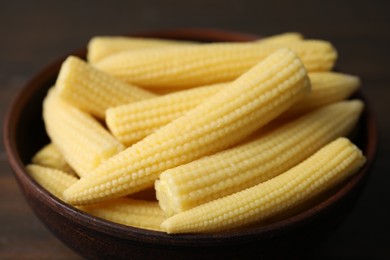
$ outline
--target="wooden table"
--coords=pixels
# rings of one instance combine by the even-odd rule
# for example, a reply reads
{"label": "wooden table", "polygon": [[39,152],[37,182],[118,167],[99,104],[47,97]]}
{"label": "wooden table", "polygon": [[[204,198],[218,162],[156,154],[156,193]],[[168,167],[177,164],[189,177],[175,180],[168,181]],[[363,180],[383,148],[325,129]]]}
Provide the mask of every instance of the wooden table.
{"label": "wooden table", "polygon": [[[123,34],[148,30],[190,27],[211,27],[267,35],[288,31],[298,31],[311,38],[320,38],[330,40],[337,48],[340,56],[337,66],[341,71],[359,75],[363,82],[363,91],[372,105],[379,125],[380,140],[377,158],[370,178],[357,203],[342,223],[334,227],[321,242],[307,249],[302,244],[302,250],[297,250],[297,256],[304,256],[310,258],[317,256],[332,258],[360,257],[374,259],[390,259],[390,212],[389,208],[390,202],[390,159],[390,107],[389,103],[390,93],[390,51],[390,1],[323,1],[274,1],[265,5],[262,1],[176,1],[115,1],[115,4],[110,1],[0,1],[0,118],[2,123],[9,102],[28,80],[46,64],[86,44],[89,38],[94,35],[113,34]],[[22,197],[7,161],[6,155],[1,140],[0,151],[0,259],[76,259],[81,258],[52,236],[34,215]]]}

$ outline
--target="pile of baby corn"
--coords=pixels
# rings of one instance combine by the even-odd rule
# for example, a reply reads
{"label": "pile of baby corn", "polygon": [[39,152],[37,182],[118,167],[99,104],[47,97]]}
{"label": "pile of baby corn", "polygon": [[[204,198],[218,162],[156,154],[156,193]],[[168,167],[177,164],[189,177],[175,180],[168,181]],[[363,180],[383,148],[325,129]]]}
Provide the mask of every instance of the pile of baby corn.
{"label": "pile of baby corn", "polygon": [[307,40],[297,33],[284,33],[253,42],[204,43],[125,37],[95,37],[89,42],[87,62],[71,55],[64,61],[55,84],[49,91],[43,103],[43,116],[47,133],[52,141],[36,153],[27,169],[33,178],[56,197],[92,215],[126,225],[171,233],[219,232],[268,221],[272,218],[293,210],[354,174],[366,162],[362,152],[346,138],[357,123],[364,106],[360,100],[347,100],[361,84],[358,77],[331,71],[338,55],[331,43],[321,40]]}

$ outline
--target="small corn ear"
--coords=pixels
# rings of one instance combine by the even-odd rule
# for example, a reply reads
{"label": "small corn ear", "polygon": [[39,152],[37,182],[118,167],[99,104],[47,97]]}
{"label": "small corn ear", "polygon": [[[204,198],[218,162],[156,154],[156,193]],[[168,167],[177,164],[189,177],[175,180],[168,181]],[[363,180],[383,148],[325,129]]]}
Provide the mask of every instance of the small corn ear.
{"label": "small corn ear", "polygon": [[157,95],[133,85],[122,82],[122,81],[96,69],[79,58],[74,56],[70,56],[63,63],[58,77],[56,83],[56,88],[59,96],[67,102],[99,118],[104,118],[106,108],[117,106],[152,97]]}
{"label": "small corn ear", "polygon": [[191,45],[198,44],[194,42],[184,41],[167,40],[151,38],[128,37],[106,36],[99,36],[97,37],[93,37],[88,44],[88,48],[87,57],[88,62],[93,64],[113,54],[125,51],[132,50],[136,50],[152,48],[157,48],[173,46],[182,45]]}
{"label": "small corn ear", "polygon": [[68,164],[63,156],[60,151],[56,148],[54,144],[51,143],[46,145],[42,148],[34,155],[32,159],[32,163],[38,165],[47,167],[57,169],[70,174],[72,175],[76,174],[69,164]]}
{"label": "small corn ear", "polygon": [[161,226],[166,232],[171,233],[214,232],[222,231],[247,225],[265,220],[282,212],[292,208],[341,182],[357,171],[365,163],[365,158],[359,148],[354,145],[346,138],[339,138],[321,149],[313,155],[303,162],[280,175],[266,182],[257,185],[251,188],[199,206],[171,217],[164,221]]}
{"label": "small corn ear", "polygon": [[309,76],[312,86],[312,92],[300,101],[295,104],[281,116],[286,119],[297,116],[331,103],[337,102],[343,100],[347,98],[351,95],[358,89],[360,85],[360,81],[359,77],[351,75],[341,73],[331,72],[317,72],[313,73],[310,73]]}
{"label": "small corn ear", "polygon": [[[91,39],[88,44],[88,48],[87,59],[89,63],[94,64],[103,59],[113,54],[125,51],[132,50],[139,50],[143,49],[156,48],[176,46],[195,45],[200,43],[186,41],[182,41],[159,39],[149,38],[127,37],[103,36],[99,36]],[[303,37],[300,33],[290,32],[263,38],[260,40],[264,43],[266,42],[272,44],[277,43],[277,44],[289,42],[303,40]]]}
{"label": "small corn ear", "polygon": [[162,96],[141,101],[131,104],[111,108],[106,111],[106,124],[113,135],[121,142],[125,145],[128,146],[142,139],[148,135],[194,108],[207,98],[221,90],[225,87],[228,87],[228,83],[222,83],[214,85],[185,90]]}
{"label": "small corn ear", "polygon": [[[223,87],[228,87],[230,83],[222,83],[211,86],[180,91],[162,96],[138,102],[109,109],[106,112],[106,122],[113,135],[124,144],[128,146],[145,137],[164,125],[187,112],[212,94],[215,93]],[[359,86],[360,82],[358,77],[350,75],[332,72],[314,72],[308,74],[312,87],[311,93],[295,104],[278,118],[284,120],[300,115],[325,105],[345,99],[353,93]]]}
{"label": "small corn ear", "polygon": [[35,181],[59,199],[64,200],[62,195],[64,191],[72,185],[78,180],[76,177],[64,172],[57,169],[31,164],[26,166],[27,171]]}
{"label": "small corn ear", "polygon": [[119,197],[133,193],[153,185],[159,174],[165,170],[191,161],[206,155],[217,152],[237,143],[264,125],[284,111],[308,92],[310,85],[305,68],[294,52],[283,48],[271,55],[231,84],[229,88],[225,88],[206,100],[202,104],[120,153],[108,160],[63,193],[69,203],[77,205],[88,204]]}
{"label": "small corn ear", "polygon": [[323,146],[338,137],[347,135],[356,123],[363,108],[363,103],[359,100],[336,103],[315,111],[291,122],[281,126],[272,131],[262,134],[252,141],[195,161],[167,170],[160,175],[160,180],[155,183],[158,199],[161,207],[168,216],[181,212],[205,203],[245,189],[272,178],[301,162]]}
{"label": "small corn ear", "polygon": [[103,161],[120,151],[124,149],[123,145],[117,140],[95,119],[90,115],[68,104],[60,99],[55,91],[57,89],[51,89],[44,101],[43,110],[43,114],[46,130],[51,140],[63,155],[65,159],[71,166],[79,176],[85,176],[93,169]]}
{"label": "small corn ear", "polygon": [[161,231],[160,225],[165,220],[164,214],[157,202],[138,200],[127,198],[120,198],[115,200],[110,201],[99,204],[92,205],[79,207],[79,209],[90,214],[103,219],[121,224],[145,229]]}
{"label": "small corn ear", "polygon": [[216,43],[193,46],[188,46],[177,48],[155,49],[135,52],[131,51],[113,55],[96,64],[98,68],[123,80],[143,87],[152,89],[161,88],[185,88],[230,81],[235,79],[249,69],[275,51],[281,48],[286,47],[296,52],[303,62],[308,71],[326,71],[332,68],[337,56],[336,52],[332,45],[328,42],[322,41],[308,40],[306,41],[296,41],[279,44],[262,43],[261,41],[248,43]]}

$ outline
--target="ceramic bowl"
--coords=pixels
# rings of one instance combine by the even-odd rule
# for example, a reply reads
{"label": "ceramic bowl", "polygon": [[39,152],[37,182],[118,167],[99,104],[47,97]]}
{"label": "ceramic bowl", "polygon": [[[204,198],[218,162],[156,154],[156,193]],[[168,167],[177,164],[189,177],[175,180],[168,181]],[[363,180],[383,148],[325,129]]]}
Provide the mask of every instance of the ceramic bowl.
{"label": "ceramic bowl", "polygon": [[[27,173],[24,166],[29,162],[33,154],[49,140],[45,132],[42,117],[42,101],[47,91],[55,81],[65,56],[47,67],[29,81],[16,98],[9,109],[4,126],[4,141],[9,160],[21,190],[33,211],[52,233],[68,246],[86,258],[114,259],[127,258],[155,259],[168,258],[172,259],[182,258],[186,259],[195,258],[239,258],[251,256],[277,256],[290,254],[291,250],[302,247],[301,243],[319,243],[330,226],[334,227],[336,222],[344,216],[357,197],[366,180],[375,155],[377,135],[375,122],[368,104],[362,93],[358,92],[354,98],[362,99],[366,105],[356,131],[354,141],[364,152],[367,157],[367,163],[359,172],[334,189],[297,212],[268,224],[254,225],[246,229],[209,234],[168,235],[162,232],[152,231],[120,225],[91,216],[57,199],[37,184]],[[135,34],[139,36],[187,40],[207,42],[230,41],[249,41],[260,37],[255,35],[216,30],[193,29]],[[86,49],[71,54],[85,58]]]}

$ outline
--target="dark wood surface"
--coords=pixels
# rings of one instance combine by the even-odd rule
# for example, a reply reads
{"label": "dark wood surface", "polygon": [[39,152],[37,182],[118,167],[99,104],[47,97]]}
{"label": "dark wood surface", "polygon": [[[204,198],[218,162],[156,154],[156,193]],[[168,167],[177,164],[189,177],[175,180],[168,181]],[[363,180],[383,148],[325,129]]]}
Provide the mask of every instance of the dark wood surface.
{"label": "dark wood surface", "polygon": [[[390,163],[388,159],[390,154],[390,107],[389,103],[390,93],[390,14],[390,1],[274,1],[266,4],[262,1],[190,1],[114,1],[40,1],[0,1],[0,119],[2,123],[9,102],[26,82],[45,65],[68,53],[85,45],[91,36],[106,34],[124,34],[152,30],[192,27],[216,28],[268,35],[288,31],[298,31],[310,38],[320,38],[332,41],[337,48],[340,56],[337,66],[339,70],[360,76],[363,81],[363,92],[368,98],[376,115],[379,127],[379,142],[377,158],[371,176],[358,201],[341,224],[336,226],[319,242],[308,248],[303,245],[301,250],[296,250],[299,256],[310,258],[318,256],[329,258],[355,258],[390,259],[390,188]],[[34,215],[22,197],[7,161],[6,156],[1,139],[0,148],[0,259],[76,259],[80,258],[52,235]]]}

